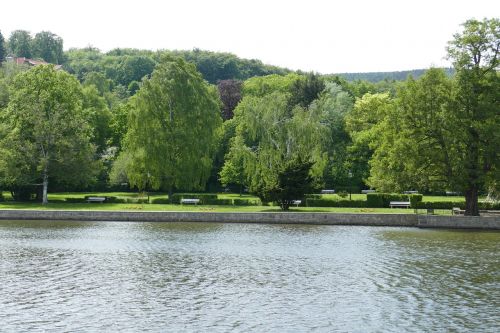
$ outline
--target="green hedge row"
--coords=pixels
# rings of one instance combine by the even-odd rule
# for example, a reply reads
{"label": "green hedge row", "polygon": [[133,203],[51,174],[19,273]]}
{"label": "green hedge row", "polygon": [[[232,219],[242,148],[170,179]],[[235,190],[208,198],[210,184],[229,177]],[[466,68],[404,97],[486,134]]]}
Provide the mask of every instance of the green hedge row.
{"label": "green hedge row", "polygon": [[423,198],[422,194],[413,194],[409,195],[405,194],[385,193],[368,193],[366,202],[368,207],[373,208],[386,208],[390,207],[390,201],[409,201],[412,208],[417,208],[420,201],[421,203]]}
{"label": "green hedge row", "polygon": [[0,189],[0,202],[4,201],[4,199],[2,191]]}
{"label": "green hedge row", "polygon": [[[434,202],[419,202],[416,208],[425,209],[429,208],[434,209],[451,209],[455,207],[462,209],[465,209],[465,202],[459,202],[439,201]],[[482,202],[478,202],[478,206],[480,210],[500,210],[500,203]]]}
{"label": "green hedge row", "polygon": [[308,207],[343,207],[362,208],[366,208],[367,206],[367,202],[363,200],[338,200],[318,199],[306,198],[306,203],[304,204]]}
{"label": "green hedge row", "polygon": [[217,198],[217,194],[209,193],[199,193],[195,194],[189,193],[176,193],[174,194],[173,194],[171,199],[171,203],[178,204],[180,204],[181,199],[198,199],[200,200],[200,204],[204,204],[209,200],[216,200]]}

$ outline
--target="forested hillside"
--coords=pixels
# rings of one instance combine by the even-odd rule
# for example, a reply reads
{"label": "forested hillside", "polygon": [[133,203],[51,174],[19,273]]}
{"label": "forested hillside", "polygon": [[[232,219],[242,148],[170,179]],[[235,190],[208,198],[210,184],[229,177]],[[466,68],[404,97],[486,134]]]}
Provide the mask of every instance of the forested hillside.
{"label": "forested hillside", "polygon": [[[416,69],[412,70],[403,71],[381,72],[377,72],[355,73],[342,73],[334,74],[349,81],[354,81],[359,80],[368,81],[374,83],[379,82],[384,80],[393,81],[403,81],[407,79],[410,75],[415,79],[420,77],[426,73],[427,69]],[[453,68],[445,68],[445,73],[449,76],[453,75],[454,71]]]}

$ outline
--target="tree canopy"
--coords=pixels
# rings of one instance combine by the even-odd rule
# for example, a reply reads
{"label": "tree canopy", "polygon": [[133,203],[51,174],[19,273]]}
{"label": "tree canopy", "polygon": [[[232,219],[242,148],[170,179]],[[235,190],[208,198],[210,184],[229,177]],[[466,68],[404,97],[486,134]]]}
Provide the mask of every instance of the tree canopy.
{"label": "tree canopy", "polygon": [[154,189],[181,190],[203,189],[208,178],[220,133],[221,120],[218,95],[215,87],[207,84],[196,70],[194,66],[178,58],[164,57],[157,66],[150,79],[144,80],[140,89],[130,102],[131,108],[129,116],[128,130],[125,141],[125,149],[122,154],[122,159],[128,159],[127,175],[131,185],[143,189],[149,186]]}

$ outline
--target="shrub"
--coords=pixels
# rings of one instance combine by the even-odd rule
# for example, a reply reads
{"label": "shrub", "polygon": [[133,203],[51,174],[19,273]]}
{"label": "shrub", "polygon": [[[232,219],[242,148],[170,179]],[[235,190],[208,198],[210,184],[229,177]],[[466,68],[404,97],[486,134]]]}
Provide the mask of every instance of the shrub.
{"label": "shrub", "polygon": [[251,199],[233,199],[233,204],[239,206],[251,206],[256,205],[256,206],[260,205],[260,201],[259,200]]}
{"label": "shrub", "polygon": [[185,198],[188,199],[200,199],[200,204],[205,204],[206,199],[217,199],[217,194],[209,193],[176,193],[172,195],[171,202],[176,204],[180,204],[180,200]]}
{"label": "shrub", "polygon": [[411,206],[411,208],[417,208],[418,203],[421,202],[422,202],[423,196],[422,194],[411,194],[409,198]]}
{"label": "shrub", "polygon": [[[391,201],[409,201],[409,195],[404,194],[388,193],[367,193],[367,207],[374,208],[388,208]],[[419,199],[413,199],[418,200]]]}
{"label": "shrub", "polygon": [[432,209],[450,209],[450,210],[454,207],[460,207],[458,208],[464,209],[465,207],[465,203],[463,202],[457,203],[459,202],[441,201],[436,201],[434,202],[418,202],[416,208],[420,208],[425,209],[429,208]]}
{"label": "shrub", "polygon": [[359,208],[363,208],[367,207],[367,202],[363,200],[335,200],[317,199],[313,199],[307,198],[306,201],[306,206],[309,207],[346,207]]}
{"label": "shrub", "polygon": [[304,197],[307,199],[320,199],[323,197],[319,194],[306,194]]}
{"label": "shrub", "polygon": [[349,195],[348,192],[344,191],[340,191],[338,194],[339,197],[344,198],[345,198]]}
{"label": "shrub", "polygon": [[170,202],[171,201],[167,198],[153,198],[152,200],[151,198],[151,203],[154,204],[169,204]]}
{"label": "shrub", "polygon": [[233,205],[233,200],[231,199],[205,199],[203,203],[203,204],[214,205]]}
{"label": "shrub", "polygon": [[149,203],[148,198],[118,198],[124,201],[126,203],[143,204]]}
{"label": "shrub", "polygon": [[4,201],[4,199],[2,191],[0,191],[0,202]]}
{"label": "shrub", "polygon": [[67,197],[66,199],[65,197],[65,202],[70,203],[86,203],[86,199],[85,198],[77,197]]}

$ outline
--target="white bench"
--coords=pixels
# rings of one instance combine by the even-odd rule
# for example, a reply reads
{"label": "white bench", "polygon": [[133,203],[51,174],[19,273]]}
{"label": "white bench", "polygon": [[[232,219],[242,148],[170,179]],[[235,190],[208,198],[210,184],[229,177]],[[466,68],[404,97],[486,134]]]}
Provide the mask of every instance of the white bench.
{"label": "white bench", "polygon": [[292,204],[296,205],[297,208],[302,202],[301,200],[294,200],[293,199]]}
{"label": "white bench", "polygon": [[102,203],[107,199],[104,197],[89,197],[85,200],[89,203],[94,202]]}
{"label": "white bench", "polygon": [[370,189],[368,190],[362,190],[361,193],[363,194],[374,193],[377,191],[375,190]]}
{"label": "white bench", "polygon": [[410,203],[409,201],[391,201],[390,204],[390,208],[401,208],[399,207],[409,208],[411,204]]}
{"label": "white bench", "polygon": [[197,205],[200,201],[200,199],[192,199],[188,198],[184,198],[180,200],[180,203],[183,204],[193,204]]}
{"label": "white bench", "polygon": [[325,189],[326,190],[321,190],[321,194],[335,194],[335,190],[331,190]]}
{"label": "white bench", "polygon": [[408,191],[404,191],[403,194],[418,194],[418,191],[414,190],[410,190]]}

